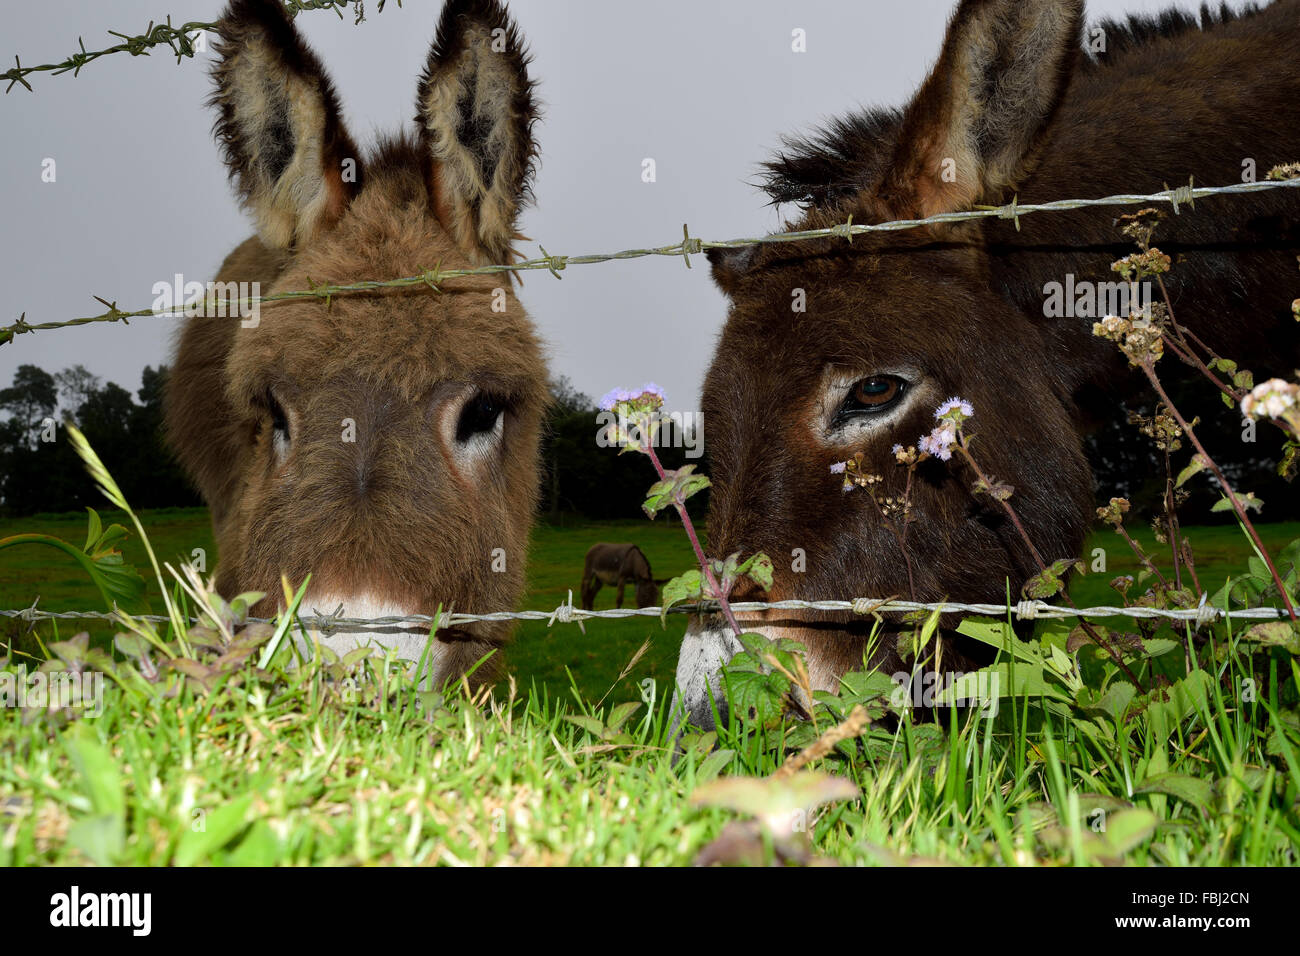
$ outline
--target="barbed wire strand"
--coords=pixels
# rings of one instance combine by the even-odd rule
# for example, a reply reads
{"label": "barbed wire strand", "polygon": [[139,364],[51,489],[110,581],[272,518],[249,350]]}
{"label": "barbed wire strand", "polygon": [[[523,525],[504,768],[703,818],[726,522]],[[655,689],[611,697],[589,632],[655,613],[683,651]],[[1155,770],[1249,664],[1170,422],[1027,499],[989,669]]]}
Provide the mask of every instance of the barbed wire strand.
{"label": "barbed wire strand", "polygon": [[[34,93],[27,77],[35,73],[48,72],[56,76],[70,71],[76,78],[85,66],[103,57],[125,52],[135,56],[148,56],[155,47],[168,46],[179,64],[183,59],[193,58],[197,52],[192,34],[217,30],[218,22],[192,21],[173,28],[169,14],[164,24],[155,24],[151,19],[143,34],[134,35],[114,30],[107,31],[110,35],[121,38],[123,42],[100,50],[87,51],[82,38],[78,37],[79,50],[60,62],[24,67],[16,54],[14,66],[0,74],[0,81],[9,81],[4,92],[9,93],[16,84]],[[355,5],[356,24],[364,21],[364,0],[284,0],[284,6],[292,19],[305,10],[332,10],[342,19],[345,8]],[[377,0],[377,10],[381,12],[387,0]]]}
{"label": "barbed wire strand", "polygon": [[[899,231],[930,225],[996,218],[1014,220],[1018,229],[1020,216],[1097,207],[1170,203],[1177,214],[1181,205],[1193,205],[1196,199],[1300,187],[1300,175],[1290,179],[1270,180],[1213,187],[1196,187],[1190,179],[1188,185],[1149,194],[1121,194],[1091,199],[1067,199],[1038,204],[1020,204],[1016,198],[1008,205],[939,214],[925,218],[862,224],[849,221],[832,227],[710,242],[690,236],[688,225],[683,227],[684,239],[671,245],[573,256],[551,255],[542,247],[543,256],[513,263],[445,270],[436,266],[416,275],[387,280],[364,280],[339,285],[321,284],[305,290],[288,291],[265,296],[231,297],[216,302],[217,317],[248,318],[246,307],[284,301],[319,298],[328,304],[333,296],[395,288],[426,287],[435,292],[443,292],[443,283],[450,279],[545,269],[557,277],[568,266],[659,256],[683,257],[689,266],[690,256],[706,250],[835,238],[846,238],[869,233]],[[38,323],[27,322],[25,311],[17,322],[0,328],[0,346],[19,334],[106,322],[126,322],[133,318],[206,314],[209,306],[196,300],[164,309],[120,310],[116,302],[93,296],[108,308],[104,313],[67,320]]]}
{"label": "barbed wire strand", "polygon": [[[1172,620],[1206,625],[1221,620],[1278,620],[1288,617],[1284,608],[1260,607],[1225,610],[1206,603],[1207,594],[1196,608],[1173,609],[1132,606],[1065,607],[1030,599],[1012,605],[947,602],[917,602],[893,599],[811,600],[791,599],[773,602],[732,602],[732,611],[809,610],[828,612],[850,611],[857,615],[940,611],[944,613],[997,617],[1014,614],[1018,620],[1083,619],[1123,617],[1138,620]],[[659,617],[665,610],[658,607],[585,610],[567,602],[552,610],[502,611],[478,614],[445,611],[438,617],[422,614],[354,619],[337,614],[297,615],[297,620],[304,626],[327,634],[338,629],[375,629],[419,625],[421,629],[455,627],[473,622],[538,621],[566,624],[596,619],[623,619],[635,617]],[[0,610],[0,618],[16,618],[28,621],[55,620],[97,620],[121,623],[117,612],[81,611],[43,611],[33,607]],[[665,612],[673,614],[707,613],[719,609],[716,603],[708,602],[670,606]],[[127,615],[134,620],[169,623],[167,615]],[[276,619],[248,618],[247,623],[274,623]],[[198,623],[204,618],[190,617],[191,623]]]}

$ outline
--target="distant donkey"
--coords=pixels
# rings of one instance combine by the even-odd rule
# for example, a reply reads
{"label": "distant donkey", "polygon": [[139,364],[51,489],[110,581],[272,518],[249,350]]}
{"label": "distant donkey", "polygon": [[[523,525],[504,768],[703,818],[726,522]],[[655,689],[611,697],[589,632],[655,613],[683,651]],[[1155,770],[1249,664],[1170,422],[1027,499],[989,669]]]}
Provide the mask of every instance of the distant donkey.
{"label": "distant donkey", "polygon": [[[1090,334],[1097,317],[1047,318],[1044,293],[1072,277],[1110,280],[1110,262],[1135,250],[1114,225],[1122,210],[1103,208],[1025,217],[1019,224],[995,219],[833,239],[709,251],[715,280],[732,302],[707,378],[701,405],[710,425],[711,496],[708,532],[713,554],[767,552],[777,569],[768,600],[909,595],[905,558],[865,493],[844,494],[829,466],[863,451],[864,470],[882,475],[881,496],[902,496],[906,470],[895,464],[892,445],[912,445],[935,424],[931,413],[950,395],[971,401],[982,468],[1014,487],[1013,505],[1045,560],[1078,555],[1093,514],[1093,487],[1082,444],[1086,424],[1117,413],[1112,402],[1134,380],[1116,346]],[[1136,18],[1083,33],[1083,0],[966,0],[956,9],[935,69],[906,109],[865,111],[840,120],[766,164],[771,199],[804,207],[794,230],[922,217],[990,204],[1160,191],[1166,185],[1239,183],[1247,170],[1300,159],[1300,0],[1280,0],[1259,10]],[[1167,283],[1179,320],[1217,353],[1243,361],[1259,373],[1290,374],[1300,359],[1300,337],[1290,314],[1300,242],[1300,193],[1281,189],[1248,197],[1201,200],[1162,223],[1155,242],[1175,259]],[[995,501],[973,493],[970,475],[933,458],[917,470],[908,543],[919,601],[1002,602],[1007,578],[1016,589],[1038,569]],[[862,664],[870,619],[783,610],[742,615],[742,627],[806,644],[814,687],[834,690],[841,674]],[[707,688],[720,697],[719,664],[741,649],[716,615],[694,619],[684,640],[676,676],[688,717],[711,725]],[[958,671],[980,665],[982,658],[950,634],[943,660]],[[874,660],[888,673],[905,669],[888,639]]]}
{"label": "distant donkey", "polygon": [[[526,544],[537,499],[539,424],[546,397],[546,369],[538,337],[503,274],[448,280],[443,289],[392,289],[263,305],[257,322],[207,317],[191,320],[182,332],[166,396],[169,439],[211,509],[219,551],[217,586],[227,596],[253,589],[267,594],[254,611],[272,614],[282,601],[281,574],[296,585],[312,574],[303,610],[352,617],[433,613],[439,605],[469,611],[511,608],[522,592]],[[496,0],[449,0],[418,87],[416,130],[384,140],[364,158],[345,129],[333,86],[277,0],[233,0],[220,23],[215,82],[216,129],[235,188],[258,229],[224,261],[220,281],[260,282],[262,294],[349,282],[509,261],[518,211],[529,197],[537,114],[520,35]],[[433,682],[457,677],[510,638],[509,623],[483,623],[439,631],[431,653]],[[420,659],[428,628],[335,630],[322,640],[339,651],[369,640],[396,647],[402,658]],[[480,683],[495,675],[490,663],[473,678]]]}
{"label": "distant donkey", "polygon": [[658,601],[658,583],[653,577],[649,561],[635,544],[597,543],[590,548],[586,555],[581,585],[582,608],[589,610],[593,608],[595,595],[603,585],[617,586],[616,607],[622,608],[625,586],[629,581],[635,585],[637,607],[653,607]]}

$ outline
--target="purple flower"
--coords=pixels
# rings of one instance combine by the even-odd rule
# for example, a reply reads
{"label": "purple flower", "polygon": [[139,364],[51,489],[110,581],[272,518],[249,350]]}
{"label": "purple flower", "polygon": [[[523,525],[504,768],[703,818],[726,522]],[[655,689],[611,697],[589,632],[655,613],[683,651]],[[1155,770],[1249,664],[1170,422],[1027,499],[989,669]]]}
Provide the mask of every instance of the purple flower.
{"label": "purple flower", "polygon": [[625,402],[631,397],[627,390],[622,388],[615,388],[605,394],[599,401],[599,408],[608,411],[613,411],[616,406],[619,402]]}
{"label": "purple flower", "polygon": [[930,433],[921,437],[918,444],[920,450],[944,461],[950,460],[952,456],[952,447],[956,440],[956,433],[954,428],[949,422],[937,427]]}
{"label": "purple flower", "polygon": [[844,474],[846,470],[846,462],[841,461],[830,464],[830,474]]}
{"label": "purple flower", "polygon": [[973,405],[968,401],[955,396],[944,401],[936,410],[934,414],[935,419],[939,420],[948,416],[953,418],[959,423],[973,416]]}

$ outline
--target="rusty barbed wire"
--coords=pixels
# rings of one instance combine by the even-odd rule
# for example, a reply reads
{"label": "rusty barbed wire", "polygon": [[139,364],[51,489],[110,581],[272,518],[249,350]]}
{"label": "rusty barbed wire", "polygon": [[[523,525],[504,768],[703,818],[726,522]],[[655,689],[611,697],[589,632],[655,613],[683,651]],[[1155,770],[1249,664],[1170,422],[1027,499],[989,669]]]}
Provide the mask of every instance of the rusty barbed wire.
{"label": "rusty barbed wire", "polygon": [[[436,266],[419,274],[386,280],[365,280],[337,285],[319,284],[309,289],[240,298],[226,297],[217,304],[233,318],[246,318],[245,306],[314,298],[329,302],[333,296],[395,288],[427,287],[434,292],[443,292],[442,283],[456,278],[539,270],[547,270],[557,277],[568,266],[661,256],[682,257],[690,268],[690,256],[710,249],[797,242],[827,238],[844,238],[851,243],[853,235],[904,230],[930,225],[998,218],[1014,221],[1018,230],[1021,216],[1047,212],[1058,212],[1097,207],[1169,203],[1178,215],[1181,205],[1194,206],[1195,199],[1300,187],[1300,175],[1293,164],[1274,168],[1291,177],[1198,188],[1191,179],[1187,185],[1149,194],[1119,194],[1095,199],[1066,199],[1037,204],[1020,204],[1017,197],[1010,204],[935,215],[930,217],[863,224],[850,221],[826,228],[716,241],[691,237],[688,226],[683,225],[683,239],[671,245],[571,256],[551,255],[541,246],[542,256],[513,263],[444,270]],[[92,296],[107,308],[104,313],[67,320],[37,323],[27,322],[25,311],[16,323],[0,327],[0,345],[6,344],[19,334],[98,323],[125,322],[135,318],[192,314],[199,304],[193,301],[168,308],[122,311],[115,302]]]}
{"label": "rusty barbed wire", "polygon": [[[218,22],[192,21],[173,28],[169,14],[164,23],[156,24],[151,20],[142,34],[133,35],[113,30],[108,31],[109,35],[121,38],[122,42],[113,46],[88,52],[82,38],[78,37],[79,50],[60,62],[24,67],[15,54],[15,66],[0,74],[0,81],[9,81],[4,92],[9,93],[16,84],[34,93],[27,77],[34,73],[47,72],[57,76],[70,71],[76,77],[87,64],[106,56],[125,52],[135,56],[148,55],[155,47],[168,46],[179,62],[196,54],[192,33],[217,30]],[[344,9],[353,5],[356,24],[365,20],[364,0],[282,0],[291,18],[306,10],[332,10],[342,19]],[[377,0],[377,9],[381,13],[387,0]],[[396,0],[400,8],[402,0]]]}

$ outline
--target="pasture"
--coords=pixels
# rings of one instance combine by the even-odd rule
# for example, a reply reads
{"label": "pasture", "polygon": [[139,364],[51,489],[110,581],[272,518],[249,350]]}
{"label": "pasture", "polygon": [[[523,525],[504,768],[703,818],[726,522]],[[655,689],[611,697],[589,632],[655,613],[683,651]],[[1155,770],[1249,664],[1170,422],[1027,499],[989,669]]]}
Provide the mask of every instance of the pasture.
{"label": "pasture", "polygon": [[[28,707],[0,710],[0,865],[27,864],[648,864],[800,862],[862,864],[1294,865],[1300,835],[1293,809],[1300,789],[1300,739],[1291,699],[1236,704],[1195,674],[1206,667],[1253,676],[1262,665],[1259,646],[1230,636],[1195,642],[1189,677],[1127,712],[1082,694],[1068,710],[1029,685],[1013,688],[992,720],[977,709],[951,709],[943,726],[905,710],[890,717],[889,677],[851,675],[838,697],[820,696],[813,722],[786,719],[759,727],[734,717],[714,731],[671,737],[667,705],[683,620],[675,615],[664,630],[654,620],[590,621],[585,635],[571,625],[524,624],[507,660],[514,677],[489,698],[423,693],[383,660],[287,667],[286,652],[247,672],[191,669],[166,692],[121,659],[92,665],[113,674],[99,714],[78,720]],[[658,574],[676,573],[690,563],[681,526],[660,521],[539,526],[532,537],[527,608],[552,609],[566,598],[590,542],[613,538],[639,541]],[[56,610],[95,607],[96,595],[56,550],[25,546],[0,552],[0,604]],[[211,543],[203,509],[153,511],[143,517],[160,560],[182,559]],[[75,628],[55,626],[9,621],[6,651],[14,664],[57,655],[79,670],[87,650],[66,642]],[[1235,527],[1190,528],[1206,587],[1244,564],[1249,550]],[[1107,571],[1076,580],[1075,599],[1106,601],[1104,577],[1135,570],[1121,541],[1104,532],[1088,542],[1106,553]],[[79,540],[84,519],[71,513],[0,524],[0,537],[21,530]],[[798,787],[781,784],[781,774],[811,758],[835,769],[836,777],[809,775]],[[817,751],[816,738],[833,739],[837,720],[862,738]],[[1300,532],[1294,524],[1260,529],[1270,549]],[[789,833],[769,832],[737,813],[793,822]],[[1067,630],[1044,621],[1040,646],[1060,646]],[[1182,658],[1167,641],[1162,672],[1182,677]],[[860,800],[839,803],[828,780],[859,787]],[[1078,667],[1096,677],[1100,655],[1078,650]],[[146,555],[134,537],[124,545],[126,560],[143,566]],[[1144,660],[1142,680],[1157,684],[1155,657]],[[108,628],[97,624],[95,644],[107,645]],[[597,609],[613,602],[608,588],[598,596]]]}

